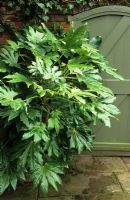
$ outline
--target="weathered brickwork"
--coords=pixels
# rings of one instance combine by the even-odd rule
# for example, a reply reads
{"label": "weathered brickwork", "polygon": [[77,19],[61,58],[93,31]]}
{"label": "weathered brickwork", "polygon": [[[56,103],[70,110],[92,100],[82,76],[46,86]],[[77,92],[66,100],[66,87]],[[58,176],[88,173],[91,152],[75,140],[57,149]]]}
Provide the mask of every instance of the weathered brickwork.
{"label": "weathered brickwork", "polygon": [[[84,11],[90,8],[87,8],[83,6],[77,6],[79,7],[75,7],[75,9],[71,10],[69,13],[65,14],[60,12],[54,11],[50,13],[49,23],[46,24],[49,25],[49,26],[54,23],[55,24],[59,24],[63,26],[65,30],[65,31],[69,29],[70,25],[69,21],[68,19],[70,15],[73,15]],[[19,20],[15,18],[15,11],[11,11],[7,10],[3,7],[1,7],[0,10],[1,18],[2,16],[2,21],[12,24],[13,27],[14,25],[18,28],[20,28],[22,25],[22,18],[18,21]],[[9,39],[9,34],[6,32],[2,33],[0,33],[0,43],[1,45],[6,43],[7,39]]]}
{"label": "weathered brickwork", "polygon": [[[127,0],[95,0],[91,5],[87,6],[79,5],[75,5],[75,8],[68,12],[70,13],[66,14],[65,14],[54,10],[50,15],[49,26],[52,23],[57,23],[61,24],[64,28],[66,30],[68,30],[70,26],[70,24],[68,20],[68,16],[77,14],[86,10],[92,9],[96,7],[106,6],[111,5],[117,5],[130,6],[130,2]],[[21,21],[19,21],[16,19],[15,18],[15,11],[10,11],[5,8],[6,7],[1,7],[0,10],[0,16],[2,16],[2,20],[9,23],[15,24],[17,28],[21,27],[22,23],[22,18]],[[0,37],[0,44],[4,44],[9,37],[9,35],[5,32],[2,34],[1,32]],[[63,4],[65,4],[65,7],[68,1],[71,2],[75,2],[75,0],[62,0]]]}

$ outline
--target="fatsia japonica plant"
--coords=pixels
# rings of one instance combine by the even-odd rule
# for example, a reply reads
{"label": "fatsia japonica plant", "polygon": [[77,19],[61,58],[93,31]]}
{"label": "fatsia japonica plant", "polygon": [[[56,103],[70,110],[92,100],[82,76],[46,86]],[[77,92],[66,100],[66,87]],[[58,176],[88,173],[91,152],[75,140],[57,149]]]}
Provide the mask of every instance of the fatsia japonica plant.
{"label": "fatsia japonica plant", "polygon": [[72,28],[61,37],[57,37],[43,24],[38,27],[30,27],[21,33],[17,33],[17,41],[8,40],[8,44],[1,48],[0,57],[0,122],[1,126],[0,135],[0,191],[1,195],[8,187],[16,188],[18,181],[25,181],[28,173],[35,186],[40,186],[44,193],[48,193],[48,186],[50,185],[57,190],[57,185],[62,183],[60,176],[68,165],[70,159],[76,150],[79,154],[84,150],[91,150],[93,142],[93,135],[91,131],[90,124],[96,124],[96,120],[101,120],[106,126],[110,126],[110,117],[114,117],[120,112],[113,104],[115,97],[111,90],[103,85],[101,74],[102,70],[118,79],[122,79],[116,72],[116,70],[110,67],[105,59],[98,50],[93,47],[94,41],[89,42],[87,38],[86,26],[81,26],[75,30]]}

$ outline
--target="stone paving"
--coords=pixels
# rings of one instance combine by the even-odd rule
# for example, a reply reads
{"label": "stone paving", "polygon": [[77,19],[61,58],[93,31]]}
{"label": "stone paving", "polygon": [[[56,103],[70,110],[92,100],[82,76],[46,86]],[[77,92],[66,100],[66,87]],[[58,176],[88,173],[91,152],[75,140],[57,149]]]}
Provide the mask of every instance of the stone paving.
{"label": "stone paving", "polygon": [[38,190],[34,190],[30,183],[25,184],[20,186],[16,192],[6,192],[0,199],[1,200],[130,200],[130,157],[94,157],[86,155],[81,156],[75,156],[74,160],[71,164],[71,168],[68,174],[64,177],[63,184],[64,185],[59,188],[59,192],[56,192],[52,189],[50,189],[48,197],[44,197],[42,193]]}

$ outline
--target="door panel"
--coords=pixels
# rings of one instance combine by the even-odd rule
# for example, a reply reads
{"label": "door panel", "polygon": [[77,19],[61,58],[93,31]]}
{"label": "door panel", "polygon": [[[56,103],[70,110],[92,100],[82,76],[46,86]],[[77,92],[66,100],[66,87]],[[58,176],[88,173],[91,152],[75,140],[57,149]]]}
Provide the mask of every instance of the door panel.
{"label": "door panel", "polygon": [[118,117],[118,120],[114,119],[111,120],[112,127],[110,128],[105,127],[99,122],[96,127],[92,128],[96,136],[95,149],[102,150],[119,150],[130,151],[130,8],[122,6],[108,6],[106,7],[98,8],[79,14],[73,18],[74,24],[75,26],[79,26],[81,24],[88,23],[87,28],[89,30],[91,38],[92,37],[97,35],[101,36],[103,41],[100,47],[100,50],[105,57],[106,57],[112,67],[117,68],[119,73],[126,79],[123,81],[115,80],[114,78],[106,74],[103,74],[104,81],[105,85],[109,87],[113,90],[115,95],[116,95],[117,99],[115,103],[119,108],[121,113]]}

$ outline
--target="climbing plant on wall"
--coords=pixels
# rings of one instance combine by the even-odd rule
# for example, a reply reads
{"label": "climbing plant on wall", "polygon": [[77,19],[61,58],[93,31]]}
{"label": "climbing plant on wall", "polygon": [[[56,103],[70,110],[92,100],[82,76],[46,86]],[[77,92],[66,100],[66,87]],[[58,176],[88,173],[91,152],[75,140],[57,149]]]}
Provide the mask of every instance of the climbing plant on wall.
{"label": "climbing plant on wall", "polygon": [[[62,0],[54,0],[50,1],[46,0],[38,0],[40,1],[34,0],[16,0],[18,1],[11,0],[8,0],[0,2],[0,7],[3,7],[9,11],[11,11],[15,12],[15,18],[22,21],[22,23],[26,23],[24,24],[31,23],[46,22],[49,20],[49,15],[51,12],[55,12],[64,13],[64,14],[68,12],[76,6],[81,4],[83,5],[88,4],[93,0],[76,0],[72,1]],[[5,22],[4,17],[3,19],[1,14],[0,27],[0,31],[2,32],[5,30],[9,30],[10,28],[8,22]]]}
{"label": "climbing plant on wall", "polygon": [[[31,23],[46,22],[49,20],[49,16],[51,12],[67,13],[71,10],[78,6],[84,6],[84,8],[87,6],[91,7],[89,8],[100,6],[114,4],[124,5],[129,6],[129,0],[54,0],[50,1],[46,0],[15,0],[17,1],[11,0],[7,0],[5,1],[1,1],[0,4],[0,8],[2,8],[4,7],[7,11],[11,11],[15,12],[15,17],[16,19],[21,21],[26,24]],[[11,32],[11,33],[15,32],[15,27],[13,26],[5,20],[4,17],[1,11],[0,16],[0,31],[1,33],[5,31]]]}

